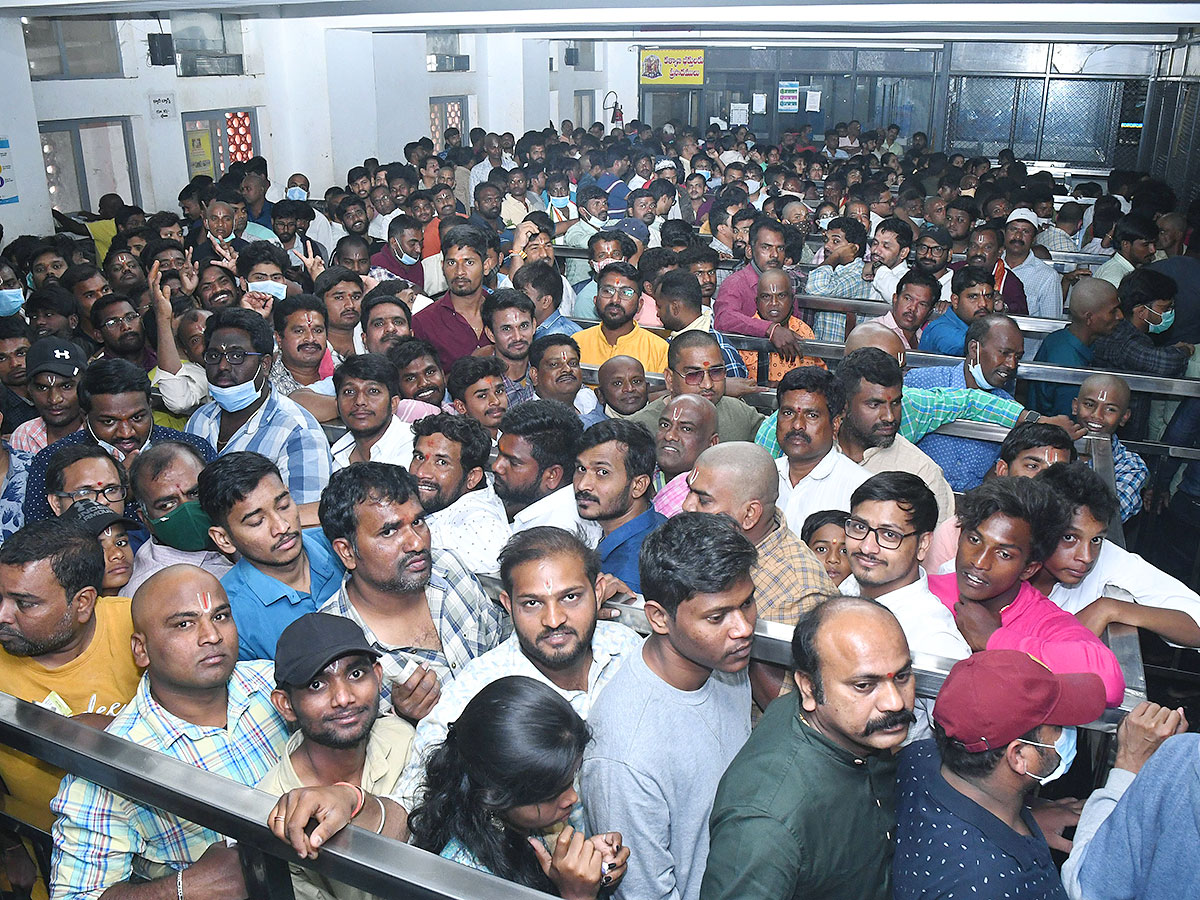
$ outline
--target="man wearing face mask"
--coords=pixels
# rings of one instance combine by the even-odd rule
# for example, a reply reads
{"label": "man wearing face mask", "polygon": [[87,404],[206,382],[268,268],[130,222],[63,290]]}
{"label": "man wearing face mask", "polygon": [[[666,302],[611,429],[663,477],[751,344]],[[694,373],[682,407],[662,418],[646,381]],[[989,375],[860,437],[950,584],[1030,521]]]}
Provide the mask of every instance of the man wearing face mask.
{"label": "man wearing face mask", "polygon": [[[1000,884],[1013,897],[1064,897],[1059,876],[1042,831],[1027,804],[1030,792],[1067,771],[1075,755],[1075,727],[1095,720],[1104,710],[1104,685],[1094,673],[1056,675],[1036,658],[1018,650],[986,650],[955,664],[940,691],[934,708],[935,738],[914,743],[901,751],[897,779],[897,839],[893,867],[893,889],[896,900],[929,896],[952,897],[970,893],[980,884]],[[943,832],[954,837],[948,844],[938,835]]]}
{"label": "man wearing face mask", "polygon": [[[594,185],[578,188],[576,195],[579,220],[567,230],[562,239],[564,246],[580,249],[587,247],[592,236],[605,228],[608,217],[608,197],[604,190]],[[590,274],[587,260],[567,259],[565,273],[568,282],[574,285],[586,280]]]}
{"label": "man wearing face mask", "polygon": [[594,233],[587,243],[589,254],[590,278],[582,283],[574,285],[576,295],[573,305],[573,318],[597,319],[595,304],[598,287],[599,275],[609,264],[617,262],[628,262],[637,252],[636,244],[632,238],[617,230],[606,230]]}
{"label": "man wearing face mask", "polygon": [[211,522],[200,506],[198,478],[206,463],[191,445],[179,441],[167,440],[152,446],[136,459],[130,471],[130,486],[138,507],[138,516],[150,533],[150,538],[137,551],[134,558],[134,573],[124,592],[131,595],[153,574],[171,565],[186,564],[198,566],[219,579],[233,567],[230,559],[217,550],[208,533]]}
{"label": "man wearing face mask", "polygon": [[1182,342],[1159,346],[1150,336],[1167,332],[1175,323],[1175,302],[1178,288],[1175,280],[1160,271],[1143,268],[1131,272],[1122,279],[1117,292],[1118,300],[1123,317],[1112,332],[1097,339],[1092,346],[1094,365],[1098,367],[1166,377],[1181,377],[1194,350],[1193,344]]}
{"label": "man wearing face mask", "polygon": [[[203,438],[154,424],[152,416],[150,379],[145,372],[126,360],[109,359],[95,361],[84,371],[77,387],[78,402],[85,415],[84,428],[65,436],[37,454],[30,465],[24,509],[26,522],[38,521],[53,515],[46,497],[46,470],[58,450],[81,443],[95,442],[127,469],[139,455],[154,444],[167,440],[183,441],[191,445],[208,461],[217,455],[210,443]],[[262,321],[258,314],[243,310],[247,314]]]}
{"label": "man wearing face mask", "polygon": [[234,308],[218,310],[206,323],[204,361],[212,401],[199,408],[188,421],[187,433],[203,439],[217,448],[220,455],[245,450],[257,452],[278,464],[284,482],[297,504],[316,502],[332,471],[329,443],[316,420],[297,403],[274,392],[268,375],[274,360],[274,337],[269,323],[254,311]]}
{"label": "man wearing face mask", "polygon": [[424,229],[413,217],[403,214],[393,217],[387,227],[387,246],[372,256],[370,262],[372,268],[381,268],[416,285],[421,292],[424,288],[424,271],[422,266]]}

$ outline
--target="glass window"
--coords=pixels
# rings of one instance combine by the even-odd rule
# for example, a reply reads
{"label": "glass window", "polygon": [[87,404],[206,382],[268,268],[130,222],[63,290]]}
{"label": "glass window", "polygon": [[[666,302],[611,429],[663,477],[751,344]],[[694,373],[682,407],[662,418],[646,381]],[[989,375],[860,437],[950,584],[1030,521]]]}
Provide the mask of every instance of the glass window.
{"label": "glass window", "polygon": [[203,174],[218,180],[232,162],[245,162],[258,153],[256,115],[254,108],[184,113],[182,119],[190,178]]}
{"label": "glass window", "polygon": [[129,119],[122,118],[109,120],[80,120],[38,123],[42,139],[43,158],[52,207],[64,212],[94,209],[100,197],[107,193],[117,193],[127,202],[137,203],[140,197],[133,171]]}
{"label": "glass window", "polygon": [[1048,44],[980,42],[957,42],[952,45],[951,58],[951,71],[966,72],[990,72],[1045,73],[1049,48]]}
{"label": "glass window", "polygon": [[240,18],[201,12],[172,12],[170,18],[179,76],[240,75],[243,70],[241,22]]}
{"label": "glass window", "polygon": [[947,148],[973,155],[985,155],[994,158],[1000,149],[1009,146],[1011,139],[1016,88],[1016,79],[959,77],[952,80],[947,140]]}
{"label": "glass window", "polygon": [[1080,163],[1104,164],[1109,160],[1116,129],[1115,121],[1117,85],[1112,82],[1092,80],[1055,80],[1050,80],[1045,113],[1041,154],[1042,158]]}
{"label": "glass window", "polygon": [[1148,75],[1153,73],[1157,50],[1151,45],[1112,44],[1108,45],[1086,44],[1055,44],[1052,51],[1051,74],[1093,74]]}
{"label": "glass window", "polygon": [[453,97],[435,97],[430,99],[430,124],[432,138],[438,151],[443,149],[443,132],[450,127],[458,128],[466,143],[466,137],[469,133],[468,110],[468,98],[463,95]]}
{"label": "glass window", "polygon": [[81,17],[66,19],[31,18],[23,27],[31,78],[80,78],[121,76],[122,72],[119,45],[114,20],[106,18]]}
{"label": "glass window", "polygon": [[873,89],[866,107],[859,107],[860,119],[882,126],[893,123],[898,124],[902,135],[910,135],[917,131],[929,132],[931,127],[933,79],[928,77],[867,76],[859,79],[868,81]]}
{"label": "glass window", "polygon": [[595,91],[574,91],[574,123],[577,127],[588,128],[595,120]]}

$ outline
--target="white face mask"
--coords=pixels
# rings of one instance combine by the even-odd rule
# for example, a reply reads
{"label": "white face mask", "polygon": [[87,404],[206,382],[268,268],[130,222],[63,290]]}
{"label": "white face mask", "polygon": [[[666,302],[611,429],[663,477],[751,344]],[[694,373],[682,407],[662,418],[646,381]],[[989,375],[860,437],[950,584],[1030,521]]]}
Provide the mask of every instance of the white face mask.
{"label": "white face mask", "polygon": [[817,225],[819,229],[823,231],[828,229],[833,220],[833,217],[824,217],[817,220]]}
{"label": "white face mask", "polygon": [[744,179],[747,186],[748,192],[752,195],[758,192],[761,188],[761,182],[751,179]]}
{"label": "white face mask", "polygon": [[285,283],[268,280],[262,281],[249,282],[247,287],[249,291],[267,294],[273,297],[277,300],[282,300],[286,295],[287,288]]}

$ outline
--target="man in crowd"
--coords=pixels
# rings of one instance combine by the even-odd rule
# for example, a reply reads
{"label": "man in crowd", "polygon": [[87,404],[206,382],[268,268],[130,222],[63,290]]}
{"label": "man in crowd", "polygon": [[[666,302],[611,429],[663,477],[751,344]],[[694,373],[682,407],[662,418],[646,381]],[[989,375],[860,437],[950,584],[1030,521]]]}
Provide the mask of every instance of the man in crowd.
{"label": "man in crowd", "polygon": [[961,530],[954,572],[928,576],[930,590],[953,612],[960,632],[973,650],[1018,649],[1035,655],[1057,673],[1092,672],[1103,678],[1108,705],[1119,704],[1124,694],[1124,678],[1114,655],[1094,634],[1028,583],[1045,559],[1051,554],[1070,522],[1070,512],[1061,498],[1046,484],[1030,478],[991,479],[962,497],[957,508]]}
{"label": "man in crowd", "polygon": [[211,522],[199,503],[199,475],[206,465],[203,458],[192,445],[177,441],[167,440],[154,445],[138,455],[129,472],[130,487],[139,518],[151,535],[137,550],[134,559],[134,573],[124,590],[130,596],[155,572],[172,565],[183,564],[196,565],[221,579],[233,566],[229,559],[217,550],[209,533]]}
{"label": "man in crowd", "polygon": [[363,298],[360,317],[360,324],[363,349],[369,353],[386,353],[389,348],[397,346],[403,339],[411,336],[411,307],[400,295],[409,296],[409,289],[392,291],[385,281],[371,291]]}
{"label": "man in crowd", "polygon": [[[579,220],[567,230],[562,239],[565,246],[577,249],[589,248],[591,237],[603,229],[608,219],[608,197],[604,190],[593,185],[578,188],[576,199],[579,212]],[[567,259],[565,273],[569,284],[576,285],[589,278],[588,264],[587,260]]]}
{"label": "man in crowd", "polygon": [[458,359],[447,373],[447,385],[454,409],[458,414],[470,416],[484,426],[490,433],[494,442],[498,437],[500,422],[509,406],[504,381],[505,365],[496,357],[477,357],[471,356]]}
{"label": "man in crowd", "polygon": [[417,220],[400,212],[390,219],[387,225],[387,245],[369,259],[372,268],[381,268],[395,276],[406,280],[413,284],[421,291],[424,287],[424,273],[421,263],[423,252],[423,239],[424,229]]}
{"label": "man in crowd", "polygon": [[579,515],[572,481],[576,465],[576,454],[583,430],[579,417],[571,407],[553,400],[538,400],[522,404],[507,412],[501,422],[497,456],[492,465],[495,492],[505,506],[514,534],[539,525],[551,525],[585,535],[588,546],[596,546],[601,536],[601,528],[597,523],[584,521]]}
{"label": "man in crowd", "polygon": [[900,281],[909,271],[909,258],[913,243],[912,226],[892,215],[878,222],[870,239],[872,299],[891,302],[896,295]]}
{"label": "man in crowd", "polygon": [[303,294],[276,300],[271,315],[278,351],[269,373],[270,381],[279,396],[287,397],[302,387],[310,386],[321,380],[320,368],[327,352],[326,335],[326,305],[315,296]]}
{"label": "man in crowd", "polygon": [[18,426],[39,416],[39,412],[33,402],[30,392],[30,375],[28,369],[28,355],[31,348],[31,341],[28,327],[19,315],[0,317],[0,414],[4,436],[11,435]]}
{"label": "man in crowd", "polygon": [[413,334],[429,342],[437,349],[442,367],[446,371],[458,359],[491,344],[485,333],[482,313],[484,280],[490,272],[487,261],[488,251],[485,236],[471,226],[454,226],[443,238],[443,269],[449,289],[443,297],[413,316],[412,324]]}
{"label": "man in crowd", "polygon": [[91,324],[101,339],[102,347],[98,359],[125,359],[136,365],[144,371],[150,372],[157,365],[157,354],[147,343],[141,316],[130,300],[120,294],[109,294],[97,300],[91,308]]}
{"label": "man in crowd", "polygon": [[540,261],[523,265],[512,277],[514,287],[530,298],[534,306],[535,338],[556,334],[572,335],[583,329],[560,311],[564,295],[563,278],[550,263]]}
{"label": "man in crowd", "polygon": [[899,432],[902,409],[903,380],[899,364],[887,352],[876,347],[866,347],[849,352],[839,364],[834,377],[834,387],[845,410],[838,433],[838,445],[847,458],[858,463],[869,472],[908,472],[916,475],[929,487],[937,499],[939,521],[949,518],[954,512],[954,495],[939,466]]}
{"label": "man in crowd", "polygon": [[[991,274],[997,301],[1003,304],[1003,310],[1015,315],[1028,315],[1028,310],[1025,289],[1018,276],[1014,274],[1000,257],[1002,238],[1000,228],[985,224],[972,228],[967,241],[965,261],[952,263],[950,269],[969,267],[984,269]],[[1006,218],[1010,209],[1002,213]]]}
{"label": "man in crowd", "polygon": [[423,718],[438,701],[441,686],[450,683],[470,660],[498,645],[509,631],[503,613],[484,593],[460,560],[449,550],[433,550],[415,478],[401,467],[367,462],[335,473],[322,497],[319,513],[325,537],[348,574],[337,592],[321,607],[322,611],[349,618],[361,627],[372,647],[378,652],[386,675],[381,695],[398,713],[414,720]]}
{"label": "man in crowd", "polygon": [[759,278],[766,270],[782,268],[784,258],[785,232],[780,224],[766,217],[759,217],[750,228],[750,264],[731,274],[721,283],[714,304],[714,326],[726,332],[768,339],[787,359],[798,355],[800,337],[786,328],[774,328],[770,322],[758,317],[756,300],[759,288]]}
{"label": "man in crowd", "polygon": [[637,269],[628,263],[614,262],[604,267],[598,275],[595,311],[601,322],[581,331],[575,337],[580,348],[582,364],[598,366],[614,356],[623,355],[638,359],[648,372],[663,372],[667,367],[667,342],[636,323],[635,318],[642,305],[641,284]]}
{"label": "man in crowd", "polygon": [[967,329],[974,320],[990,314],[994,306],[994,284],[992,274],[984,268],[968,267],[959,269],[954,273],[951,283],[950,307],[939,317],[929,322],[921,334],[918,348],[923,351],[955,356],[963,355]]}
{"label": "man in crowd", "polygon": [[[1119,219],[1113,229],[1111,245],[1114,251],[1113,255],[1092,274],[1094,278],[1108,282],[1116,289],[1126,274],[1153,261],[1156,251],[1155,243],[1159,230],[1152,221],[1139,214],[1128,214]],[[1072,292],[1071,299],[1072,309],[1075,302],[1076,292]]]}
{"label": "man in crowd", "polygon": [[591,392],[582,388],[582,372],[578,345],[572,337],[561,333],[537,338],[529,350],[530,376],[537,399],[555,400],[576,409],[585,428],[606,418]]}
{"label": "man in crowd", "polygon": [[248,451],[228,453],[206,467],[198,477],[200,507],[211,523],[209,534],[220,553],[239,560],[220,582],[229,597],[238,627],[240,656],[248,660],[273,658],[274,646],[285,627],[305,612],[315,612],[337,589],[344,573],[341,564],[317,529],[301,530],[300,513],[277,468],[269,459]]}
{"label": "man in crowd", "polygon": [[364,283],[358,273],[343,265],[336,265],[321,273],[315,281],[313,291],[315,296],[325,304],[325,314],[326,336],[331,357],[335,365],[355,352],[354,331],[361,321],[361,303],[364,291]]}
{"label": "man in crowd", "polygon": [[1037,236],[1035,243],[1045,247],[1052,252],[1069,253],[1079,252],[1078,235],[1083,225],[1084,209],[1082,205],[1073,201],[1067,201],[1058,208],[1053,223],[1047,225]]}
{"label": "man in crowd", "polygon": [[1099,374],[1089,376],[1080,387],[1077,397],[1072,402],[1072,416],[1090,435],[1110,437],[1116,486],[1122,521],[1127,521],[1142,510],[1142,493],[1150,471],[1141,456],[1127,448],[1116,436],[1116,430],[1128,422],[1130,414],[1130,390],[1124,379],[1116,375]]}
{"label": "man in crowd", "polygon": [[720,438],[716,430],[717,412],[711,401],[698,394],[682,394],[669,399],[662,409],[654,434],[656,466],[654,476],[656,490],[653,502],[654,509],[669,518],[681,512],[688,493],[688,478],[699,455],[707,448],[716,444]]}
{"label": "man in crowd", "polygon": [[[1116,288],[1106,281],[1097,277],[1084,278],[1078,281],[1071,293],[1069,310],[1070,324],[1046,337],[1035,355],[1035,361],[1070,367],[1091,367],[1094,355],[1092,347],[1098,339],[1113,332],[1122,316]],[[1047,381],[1036,381],[1030,386],[1029,401],[1032,407],[1048,415],[1069,415],[1077,390],[1074,385]]]}
{"label": "man in crowd", "polygon": [[930,224],[928,220],[921,228],[913,247],[913,253],[910,258],[912,267],[936,279],[941,287],[941,295],[944,299],[950,295],[953,270],[949,268],[953,240],[945,227],[941,225]]}
{"label": "man in crowd", "polygon": [[393,363],[385,356],[375,353],[352,355],[335,370],[333,377],[339,419],[346,425],[347,433],[330,447],[333,469],[338,470],[357,462],[376,461],[407,467],[412,457],[413,437],[411,426],[396,415],[400,402],[398,373]]}
{"label": "man in crowd", "polygon": [[[939,692],[934,708],[935,739],[910,745],[901,752],[897,778],[898,810],[897,837],[893,874],[894,896],[905,900],[937,894],[952,896],[969,893],[982,884],[1004,885],[1004,890],[1017,897],[1061,896],[1061,882],[1048,845],[1028,805],[1030,793],[1071,766],[1075,745],[1075,727],[1094,721],[1104,710],[1104,685],[1094,673],[1056,675],[1031,654],[1013,649],[986,650],[955,664]],[[956,839],[950,844],[938,836],[943,830]]]}
{"label": "man in crowd", "polygon": [[[192,566],[172,566],[151,577],[133,597],[133,663],[146,671],[132,700],[106,729],[110,734],[249,786],[257,784],[276,763],[288,737],[286,724],[271,704],[270,693],[274,686],[270,663],[238,662],[238,636],[228,599],[216,577]],[[123,797],[74,775],[66,776],[51,807],[55,813],[52,897],[85,897],[107,892],[110,898],[135,898],[151,890],[163,896],[248,897],[237,852],[216,832]]]}
{"label": "man in crowd", "polygon": [[27,419],[24,423],[13,426],[11,443],[14,448],[27,453],[36,454],[68,435],[81,429],[84,424],[84,414],[79,402],[78,388],[87,360],[83,353],[75,343],[55,337],[39,338],[30,348],[24,360],[26,389],[37,417]]}
{"label": "man in crowd", "polygon": [[[625,844],[639,849],[616,893],[618,897],[698,897],[707,857],[709,816],[720,777],[750,734],[750,683],[746,675],[756,620],[755,586],[750,573],[757,554],[745,535],[717,516],[683,513],[646,539],[642,550],[647,619],[652,632],[595,702],[589,720],[595,739],[586,749],[580,779],[589,831],[618,830]],[[662,747],[678,747],[678,752],[663,754]]]}
{"label": "man in crowd", "polygon": [[903,631],[892,613],[877,603],[861,598],[833,598],[802,616],[792,639],[798,689],[772,704],[720,781],[711,815],[708,863],[700,890],[700,900],[776,900],[783,897],[830,896],[881,900],[891,896],[891,867],[896,824],[895,753],[914,720],[915,683],[911,658]]}
{"label": "man in crowd", "polygon": [[534,398],[534,390],[529,382],[530,346],[534,339],[535,327],[535,308],[532,300],[518,289],[499,289],[485,299],[482,310],[486,336],[492,341],[495,358],[504,364],[503,382],[509,407]]}
{"label": "man in crowd", "polygon": [[[732,518],[758,552],[751,574],[754,580],[757,611],[760,618],[793,627],[802,614],[837,592],[820,561],[788,526],[778,505],[779,477],[773,460],[763,448],[742,441],[720,444],[703,450],[687,479],[689,492],[683,504],[684,511],[718,513]],[[757,662],[751,666],[755,702],[763,709],[778,695],[787,675],[783,667]]]}
{"label": "man in crowd", "polygon": [[690,331],[699,331],[712,335],[720,346],[726,369],[726,377],[746,379],[748,375],[747,367],[740,354],[713,325],[712,313],[703,309],[700,283],[693,274],[678,269],[662,273],[655,289],[654,298],[658,316],[663,326],[671,332],[669,340],[673,341],[678,335]]}
{"label": "man in crowd", "polygon": [[937,279],[916,267],[907,272],[898,282],[893,296],[889,300],[893,309],[875,321],[893,330],[903,341],[905,349],[917,349],[921,332],[941,297],[941,286]]}
{"label": "man in crowd", "polygon": [[412,426],[415,438],[410,471],[416,480],[417,493],[425,513],[433,549],[453,550],[470,572],[497,575],[499,552],[512,534],[504,506],[486,476],[492,442],[487,431],[471,417],[439,414],[420,419]]}
{"label": "man in crowd", "polygon": [[233,308],[219,310],[206,322],[204,361],[212,401],[196,410],[187,423],[187,433],[218,447],[222,456],[239,451],[256,452],[275,462],[293,499],[298,503],[316,502],[333,466],[328,441],[314,417],[288,397],[280,396],[272,387],[268,374],[274,361],[272,330],[263,317],[250,310]]}
{"label": "man in crowd", "polygon": [[687,393],[698,394],[713,403],[717,411],[717,430],[722,440],[749,441],[763,420],[763,414],[738,398],[730,396],[726,393],[727,368],[719,343],[710,333],[703,331],[688,331],[678,336],[671,342],[667,356],[667,365],[663,373],[669,394],[650,403],[629,418],[651,430],[656,429],[668,399]]}
{"label": "man in crowd", "polygon": [[428,342],[412,336],[387,351],[388,357],[396,366],[400,374],[400,395],[402,399],[417,400],[447,411],[453,411],[446,389],[445,374],[438,361],[436,348]]}
{"label": "man in crowd", "polygon": [[[848,216],[841,216],[833,220],[826,229],[824,245],[825,254],[822,263],[810,272],[807,287],[808,294],[854,299],[871,299],[873,286],[863,278],[864,255],[869,246],[866,228],[860,222]],[[818,341],[844,342],[847,331],[847,314],[828,311],[819,311],[814,315],[813,330]]]}
{"label": "man in crowd", "polygon": [[603,411],[609,418],[626,418],[644,408],[648,402],[649,388],[644,367],[638,360],[628,356],[614,356],[598,368],[596,393],[603,404]]}
{"label": "man in crowd", "polygon": [[[46,474],[49,465],[59,450],[79,444],[97,444],[127,469],[139,453],[164,440],[178,440],[192,445],[207,461],[216,457],[213,447],[202,438],[153,424],[150,380],[145,372],[125,360],[99,360],[88,366],[78,384],[79,403],[85,415],[85,427],[62,438],[37,454],[29,466],[24,510],[26,523],[50,517],[51,511],[47,501]],[[262,322],[262,318],[248,311],[243,311]]]}
{"label": "man in crowd", "polygon": [[[913,368],[905,375],[905,386],[917,388],[968,388],[982,390],[1007,399],[1013,399],[1007,387],[1014,379],[1023,351],[1022,335],[1015,321],[1003,314],[997,313],[973,319],[968,328],[965,340],[966,357],[961,365]],[[936,434],[929,434],[917,446],[940,466],[955,493],[975,488],[993,468],[999,453],[999,445],[994,442]]]}
{"label": "man in crowd", "polygon": [[1007,218],[1004,233],[1004,248],[1003,261],[1008,271],[1019,277],[1025,291],[1028,315],[1045,318],[1061,318],[1063,309],[1063,295],[1061,278],[1052,266],[1033,255],[1031,251],[1038,232],[1038,216],[1029,208],[1017,208]]}
{"label": "man in crowd", "polygon": [[836,389],[832,373],[816,367],[801,367],[787,373],[777,388],[778,405],[777,438],[784,455],[777,461],[781,503],[789,528],[798,535],[810,513],[826,509],[848,509],[852,492],[871,474],[842,453],[835,436],[841,424],[843,411],[842,397]]}
{"label": "man in crowd", "polygon": [[638,563],[640,549],[647,536],[667,520],[651,506],[652,476],[655,464],[654,441],[646,427],[631,421],[618,419],[599,422],[585,429],[578,448],[573,484],[579,516],[586,521],[598,522],[603,535],[597,547],[603,571],[620,579],[636,593],[641,593]]}

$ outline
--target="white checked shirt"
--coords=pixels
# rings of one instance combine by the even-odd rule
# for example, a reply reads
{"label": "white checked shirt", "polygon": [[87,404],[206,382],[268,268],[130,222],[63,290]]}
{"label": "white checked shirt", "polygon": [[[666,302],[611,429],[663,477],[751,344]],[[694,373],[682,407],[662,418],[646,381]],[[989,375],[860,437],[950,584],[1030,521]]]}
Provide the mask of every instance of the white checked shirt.
{"label": "white checked shirt", "polygon": [[433,547],[449,549],[455,553],[470,571],[479,574],[497,575],[499,569],[498,554],[513,533],[505,509],[491,485],[487,484],[479,489],[465,494],[447,508],[425,516],[430,529]]}

